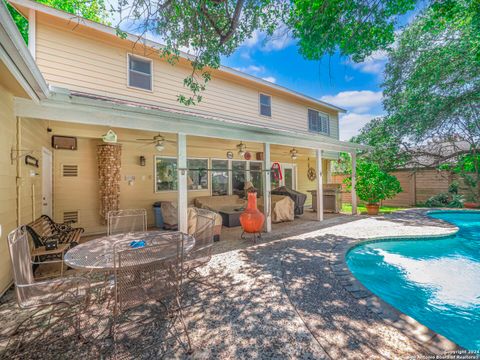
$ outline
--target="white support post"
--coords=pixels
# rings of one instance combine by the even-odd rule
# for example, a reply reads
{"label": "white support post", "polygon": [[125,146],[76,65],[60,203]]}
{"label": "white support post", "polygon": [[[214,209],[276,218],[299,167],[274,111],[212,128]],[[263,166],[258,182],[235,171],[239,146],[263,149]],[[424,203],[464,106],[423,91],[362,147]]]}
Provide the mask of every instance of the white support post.
{"label": "white support post", "polygon": [[351,162],[352,170],[351,179],[352,179],[351,183],[351,187],[352,207],[352,215],[356,215],[357,213],[357,205],[356,184],[356,153],[355,151],[351,153]]}
{"label": "white support post", "polygon": [[33,58],[36,59],[36,12],[33,8],[29,10],[28,21],[28,48]]}
{"label": "white support post", "polygon": [[188,190],[187,181],[188,174],[187,170],[187,156],[186,135],[183,133],[178,133],[177,149],[178,173],[178,228],[180,232],[187,233],[188,231],[188,222],[187,215],[188,201],[187,188]]}
{"label": "white support post", "polygon": [[322,222],[324,218],[323,203],[323,168],[322,159],[323,151],[320,149],[316,149],[316,158],[317,184],[316,182],[317,190],[316,188],[317,194],[316,200],[317,216],[317,220]]}
{"label": "white support post", "polygon": [[[263,193],[265,217],[265,224],[264,228],[267,233],[271,232],[272,227],[271,214],[271,176],[270,171],[264,171],[263,184]],[[271,170],[270,153],[270,143],[264,143],[264,170]]]}

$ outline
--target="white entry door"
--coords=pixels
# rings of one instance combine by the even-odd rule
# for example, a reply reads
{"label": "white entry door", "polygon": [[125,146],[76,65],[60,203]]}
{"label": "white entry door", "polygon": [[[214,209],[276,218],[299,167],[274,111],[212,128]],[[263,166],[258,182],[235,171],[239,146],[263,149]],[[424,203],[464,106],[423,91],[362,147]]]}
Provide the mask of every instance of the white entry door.
{"label": "white entry door", "polygon": [[296,190],[296,165],[292,164],[284,163],[280,163],[281,168],[283,177],[282,180],[276,180],[272,175],[271,178],[271,185],[272,189],[274,189],[280,186],[285,186],[293,190]]}
{"label": "white entry door", "polygon": [[53,168],[52,160],[52,152],[46,148],[42,148],[42,214],[52,217],[52,180],[53,176],[52,172]]}

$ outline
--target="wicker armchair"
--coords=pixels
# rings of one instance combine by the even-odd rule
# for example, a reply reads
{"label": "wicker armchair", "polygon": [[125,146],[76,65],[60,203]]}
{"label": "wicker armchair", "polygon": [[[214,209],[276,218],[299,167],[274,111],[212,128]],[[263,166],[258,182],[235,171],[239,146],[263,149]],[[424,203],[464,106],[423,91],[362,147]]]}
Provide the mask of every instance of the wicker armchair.
{"label": "wicker armchair", "polygon": [[125,210],[117,210],[109,211],[107,215],[107,235],[114,235],[124,233],[144,232],[147,231],[147,214],[145,209],[127,209]]}
{"label": "wicker armchair", "polygon": [[[161,305],[160,309],[166,310],[162,318],[171,320],[172,324],[167,327],[170,336],[162,337],[161,329],[155,331],[157,340],[163,343],[173,338],[191,354],[192,349],[187,327],[184,320],[181,301],[183,288],[183,266],[185,239],[188,235],[178,232],[170,233],[139,236],[138,240],[121,240],[114,244],[114,278],[115,302],[113,312],[113,337],[115,346],[128,346],[130,352],[135,352],[134,347],[139,344],[126,345],[132,338],[132,323],[128,324],[127,334],[121,331],[122,319],[128,316],[128,312],[136,312],[142,314],[148,313],[147,318],[152,321],[152,315],[144,309]],[[180,335],[175,329],[174,322],[179,319],[187,340],[185,344]],[[157,309],[154,313],[155,323],[162,312]],[[145,344],[141,344],[141,352],[145,351]],[[146,326],[141,320],[142,328]],[[122,335],[126,335],[126,339],[122,339]]]}
{"label": "wicker armchair", "polygon": [[[87,279],[79,277],[68,277],[52,280],[35,282],[33,274],[30,248],[27,230],[23,226],[12,231],[8,236],[8,246],[13,269],[13,276],[18,306],[23,309],[38,309],[43,311],[30,311],[31,315],[21,322],[11,335],[10,343],[7,349],[7,356],[21,356],[22,352],[27,351],[22,347],[26,344],[33,349],[37,346],[47,346],[49,342],[58,340],[66,329],[58,323],[67,322],[76,333],[80,336],[80,312],[85,309],[88,304],[90,287]],[[32,327],[32,323],[38,324]]]}

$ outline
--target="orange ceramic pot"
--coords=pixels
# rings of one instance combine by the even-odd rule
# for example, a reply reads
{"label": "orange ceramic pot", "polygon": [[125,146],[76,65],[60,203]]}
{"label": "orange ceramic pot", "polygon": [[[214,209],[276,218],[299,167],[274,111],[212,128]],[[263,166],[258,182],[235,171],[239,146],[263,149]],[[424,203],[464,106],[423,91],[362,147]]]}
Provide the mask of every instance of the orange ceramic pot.
{"label": "orange ceramic pot", "polygon": [[257,205],[257,192],[248,192],[248,203],[246,208],[240,216],[240,222],[242,226],[244,232],[249,233],[258,233],[262,230],[265,219],[264,214],[258,210]]}
{"label": "orange ceramic pot", "polygon": [[379,213],[379,205],[377,204],[367,204],[366,207],[368,216],[369,215],[378,215]]}

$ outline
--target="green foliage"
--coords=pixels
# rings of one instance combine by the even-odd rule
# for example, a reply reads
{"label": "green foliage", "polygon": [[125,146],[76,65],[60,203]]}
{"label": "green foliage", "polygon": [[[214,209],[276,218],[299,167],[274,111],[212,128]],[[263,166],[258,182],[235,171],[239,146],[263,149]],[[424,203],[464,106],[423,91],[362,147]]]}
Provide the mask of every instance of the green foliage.
{"label": "green foliage", "polygon": [[367,1],[363,0],[330,1],[322,0],[292,0],[293,5],[287,22],[293,30],[293,34],[299,41],[300,52],[306,59],[319,60],[326,54],[333,55],[338,49],[342,55],[351,57],[353,61],[358,62],[362,61],[374,51],[378,49],[384,49],[394,41],[394,27],[398,14],[402,14],[415,7],[416,0]]}
{"label": "green foliage", "polygon": [[425,206],[430,207],[446,207],[450,201],[450,198],[448,193],[440,193],[431,197],[425,202]]}
{"label": "green foliage", "polygon": [[[394,197],[394,196],[402,191],[400,183],[396,177],[381,170],[379,165],[375,163],[361,159],[358,160],[356,171],[356,191],[359,198],[369,204],[376,204],[383,200]],[[352,185],[351,180],[351,176],[344,181],[350,190]]]}
{"label": "green foliage", "polygon": [[459,185],[458,181],[453,181],[449,186],[447,193],[443,192],[438,194],[431,197],[425,202],[425,206],[430,207],[440,207],[459,208],[463,208],[464,196],[459,194],[458,195]]}
{"label": "green foliage", "polygon": [[340,153],[338,161],[332,162],[332,172],[338,174],[350,174],[351,172],[351,159],[349,153],[342,153],[344,152]]}
{"label": "green foliage", "polygon": [[400,129],[395,126],[388,121],[388,118],[375,118],[368,123],[365,127],[361,129],[360,134],[352,139],[353,142],[369,145],[372,147],[372,150],[363,154],[364,158],[370,159],[369,161],[377,163],[383,171],[389,172],[404,166],[410,158],[410,156],[407,152],[403,151],[402,144],[402,138],[400,134]]}
{"label": "green foliage", "polygon": [[[36,1],[55,8],[61,10],[80,16],[93,21],[108,24],[107,17],[108,19],[108,13],[106,9],[104,0],[36,0]],[[28,42],[28,20],[16,10],[11,5],[7,3],[7,7],[22,36],[27,44]]]}
{"label": "green foliage", "polygon": [[23,15],[18,12],[12,5],[4,0],[8,10],[19,30],[26,44],[27,43],[28,45],[28,22]]}

